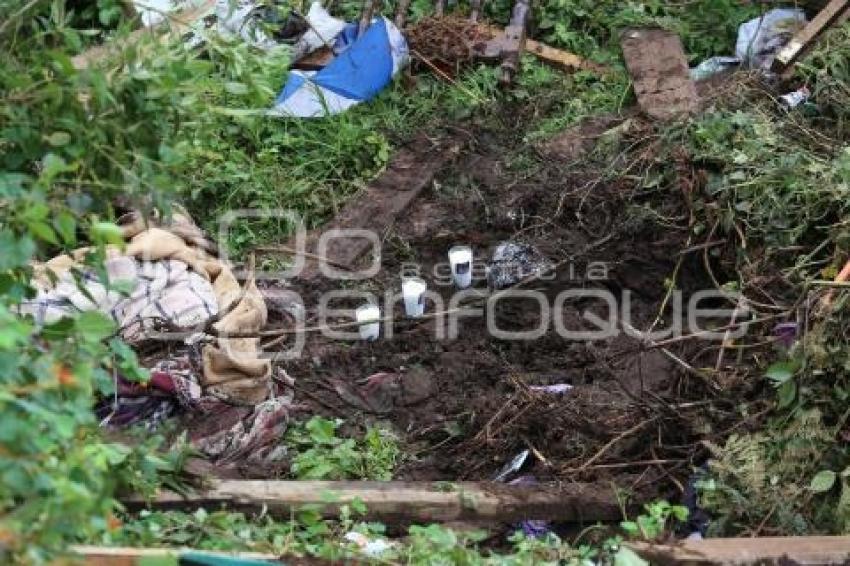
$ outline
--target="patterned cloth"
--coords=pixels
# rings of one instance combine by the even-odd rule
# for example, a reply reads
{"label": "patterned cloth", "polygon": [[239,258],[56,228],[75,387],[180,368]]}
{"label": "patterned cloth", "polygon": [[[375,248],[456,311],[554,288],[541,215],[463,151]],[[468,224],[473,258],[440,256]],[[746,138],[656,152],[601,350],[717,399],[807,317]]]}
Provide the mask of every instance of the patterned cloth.
{"label": "patterned cloth", "polygon": [[219,311],[212,283],[206,278],[189,268],[186,263],[176,260],[144,261],[125,256],[117,256],[106,260],[105,266],[108,279],[106,286],[92,270],[68,270],[61,274],[55,286],[37,285],[37,296],[21,304],[21,313],[33,315],[38,324],[48,324],[75,313],[96,310],[110,315],[119,326],[122,338],[132,344],[163,330],[170,331],[190,330],[203,324]]}
{"label": "patterned cloth", "polygon": [[115,398],[102,402],[95,411],[103,426],[107,425],[121,427],[137,424],[141,424],[148,430],[155,430],[166,420],[175,415],[182,409],[192,410],[199,406],[202,399],[202,391],[198,381],[197,372],[187,355],[159,361],[150,371],[150,381],[143,384],[128,381],[122,377],[117,378]]}
{"label": "patterned cloth", "polygon": [[[217,257],[216,248],[186,214],[176,211],[163,227],[157,227],[158,217],[146,219],[139,214],[126,215],[120,222],[126,245],[106,247],[105,273],[101,274],[86,265],[85,259],[91,252],[91,248],[81,248],[34,266],[37,296],[20,307],[21,312],[32,315],[39,323],[50,323],[73,313],[96,310],[112,317],[118,322],[122,337],[132,344],[148,339],[166,338],[172,345],[176,338],[195,344],[196,334],[211,323],[213,331],[202,346],[201,370],[197,376],[204,393],[232,403],[251,407],[268,399],[271,375],[271,362],[260,350],[259,331],[265,326],[268,314],[264,299],[257,287],[251,269],[242,285],[227,264]],[[229,337],[229,333],[244,337]]]}

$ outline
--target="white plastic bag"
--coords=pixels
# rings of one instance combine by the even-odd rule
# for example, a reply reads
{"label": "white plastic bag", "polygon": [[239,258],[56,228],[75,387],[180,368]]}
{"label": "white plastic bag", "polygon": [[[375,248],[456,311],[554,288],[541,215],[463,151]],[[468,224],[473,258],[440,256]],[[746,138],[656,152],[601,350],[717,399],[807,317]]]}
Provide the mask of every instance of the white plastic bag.
{"label": "white plastic bag", "polygon": [[342,31],[346,27],[346,22],[330,15],[322,6],[318,1],[314,1],[311,5],[306,17],[307,22],[309,26],[308,29],[295,45],[296,59],[314,51],[326,45],[332,47],[335,39]]}
{"label": "white plastic bag", "polygon": [[739,27],[736,45],[736,56],[742,61],[745,66],[756,69],[769,70],[775,56],[781,48],[789,42],[796,31],[806,23],[805,15],[802,9],[778,8],[766,12],[763,16],[755,18],[746,22]]}

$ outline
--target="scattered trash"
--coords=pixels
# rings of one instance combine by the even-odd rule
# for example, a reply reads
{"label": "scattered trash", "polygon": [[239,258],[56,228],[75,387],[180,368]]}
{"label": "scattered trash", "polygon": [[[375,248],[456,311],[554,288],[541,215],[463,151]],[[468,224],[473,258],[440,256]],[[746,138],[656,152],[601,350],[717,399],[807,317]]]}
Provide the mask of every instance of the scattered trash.
{"label": "scattered trash", "polygon": [[294,59],[299,59],[305,55],[323,47],[333,48],[338,36],[346,27],[346,22],[330,15],[330,13],[322,7],[321,3],[314,1],[311,5],[306,17],[307,30],[295,45]]}
{"label": "scattered trash", "polygon": [[573,387],[572,385],[564,383],[558,383],[560,384],[544,385],[533,385],[528,387],[533,391],[548,393],[553,394],[564,394],[570,391]]}
{"label": "scattered trash", "polygon": [[[408,46],[400,31],[387,18],[379,17],[346,49],[318,72],[292,70],[284,87],[268,114],[272,116],[291,117],[320,117],[340,113],[357,104],[374,98],[408,62]],[[357,25],[350,24],[340,36],[350,37]]]}
{"label": "scattered trash", "polygon": [[[377,305],[369,304],[360,306],[356,309],[355,314],[357,322],[361,322],[380,319],[380,309]],[[380,329],[380,322],[372,322],[374,323],[360,324],[358,328],[361,339],[369,341],[375,340],[379,337]]]}
{"label": "scattered trash", "polygon": [[687,534],[687,538],[691,540],[698,540],[705,536],[708,529],[711,517],[705,509],[700,505],[698,483],[708,478],[708,467],[706,463],[701,466],[696,468],[688,480],[682,498],[682,505],[688,509],[688,517],[682,528],[681,534]]}
{"label": "scattered trash", "polygon": [[803,10],[795,8],[778,8],[768,11],[763,15],[743,23],[739,28],[735,51],[736,55],[746,67],[768,71],[778,51],[790,41],[798,29],[806,23],[806,18]]}
{"label": "scattered trash", "polygon": [[487,267],[487,275],[488,283],[491,289],[502,289],[510,287],[529,277],[544,274],[552,268],[552,264],[533,246],[519,242],[501,242],[496,248]]}
{"label": "scattered trash", "polygon": [[378,557],[392,548],[393,544],[381,538],[370,538],[358,532],[351,531],[344,536],[344,540],[354,543],[362,553],[370,557]]}
{"label": "scattered trash", "polygon": [[500,482],[504,482],[509,477],[520,470],[525,463],[530,453],[530,449],[525,449],[514,457],[509,463],[505,465],[493,479],[493,481]]}
{"label": "scattered trash", "polygon": [[[542,538],[551,532],[549,521],[541,520],[528,519],[519,523],[517,526],[527,538]],[[523,475],[509,482],[508,485],[532,486],[538,483],[535,477],[528,475]]]}
{"label": "scattered trash", "polygon": [[782,105],[789,110],[793,109],[807,101],[811,96],[811,90],[805,86],[801,88],[783,95],[779,97]]}
{"label": "scattered trash", "polygon": [[201,4],[201,0],[190,0],[186,1],[176,0],[132,0],[133,9],[140,15],[142,26],[149,27],[155,26],[163,22],[167,18],[169,13],[173,12],[179,8],[184,9],[193,7]]}
{"label": "scattered trash", "polygon": [[399,407],[411,406],[426,400],[434,394],[434,383],[430,373],[424,369],[412,368],[405,373],[378,372],[354,383],[347,381],[336,380],[332,382],[332,386],[339,396],[347,403],[366,412],[378,414],[386,414]]}
{"label": "scattered trash", "polygon": [[779,343],[783,345],[786,348],[790,348],[797,339],[799,325],[794,322],[786,322],[775,325],[773,333],[777,338]]}
{"label": "scattered trash", "polygon": [[[272,34],[270,30],[276,28],[280,30],[287,29],[285,21],[281,21],[277,10],[273,7],[268,7],[258,0],[217,0],[215,8],[216,26],[218,33],[225,37],[238,37],[252,46],[266,51],[274,48],[284,43],[281,33]],[[303,28],[290,31],[294,36]]]}
{"label": "scattered trash", "polygon": [[414,277],[412,278],[405,278],[402,283],[402,292],[405,308],[406,316],[413,318],[417,318],[422,316],[424,312],[424,294],[427,288],[427,284],[423,279]]}
{"label": "scattered trash", "polygon": [[472,270],[473,252],[471,247],[467,246],[455,246],[449,249],[448,255],[452,273],[456,286],[460,289],[468,288],[472,282]]}
{"label": "scattered trash", "polygon": [[690,70],[689,74],[693,81],[701,81],[725,71],[736,68],[741,64],[741,60],[737,57],[725,56],[716,56],[705,60]]}

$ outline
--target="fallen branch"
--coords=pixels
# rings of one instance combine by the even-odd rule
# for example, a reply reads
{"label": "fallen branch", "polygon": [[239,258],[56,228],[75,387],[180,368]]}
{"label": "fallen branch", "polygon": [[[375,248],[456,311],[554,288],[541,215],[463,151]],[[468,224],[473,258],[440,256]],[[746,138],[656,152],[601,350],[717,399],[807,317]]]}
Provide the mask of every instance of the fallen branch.
{"label": "fallen branch", "polygon": [[585,470],[605,454],[609,449],[622,440],[638,431],[647,425],[655,421],[657,417],[654,417],[641,422],[629,429],[619,434],[607,443],[589,459],[578,468],[574,470],[577,472],[581,472]]}
{"label": "fallen branch", "polygon": [[614,488],[606,484],[588,484],[572,483],[561,486],[514,486],[485,482],[415,482],[307,481],[217,480],[205,491],[185,496],[174,492],[164,491],[151,503],[139,498],[123,500],[125,504],[136,509],[145,507],[190,509],[227,507],[250,512],[267,512],[277,517],[290,518],[292,512],[309,505],[327,517],[338,517],[342,506],[358,500],[364,504],[369,518],[386,522],[495,520],[509,522],[531,518],[567,521],[612,521],[622,516]]}

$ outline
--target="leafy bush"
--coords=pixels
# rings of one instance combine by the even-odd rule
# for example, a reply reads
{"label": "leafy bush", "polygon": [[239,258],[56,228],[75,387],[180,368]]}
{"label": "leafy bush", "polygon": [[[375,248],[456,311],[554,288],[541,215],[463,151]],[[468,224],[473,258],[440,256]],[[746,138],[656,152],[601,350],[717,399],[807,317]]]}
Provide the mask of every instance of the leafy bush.
{"label": "leafy bush", "polygon": [[292,427],[287,433],[287,442],[297,451],[291,462],[291,472],[298,479],[326,480],[355,479],[390,480],[401,453],[397,439],[387,430],[375,427],[369,428],[362,440],[358,441],[352,438],[342,439],[335,434],[342,422],[338,420],[332,421],[315,415],[301,426]]}

